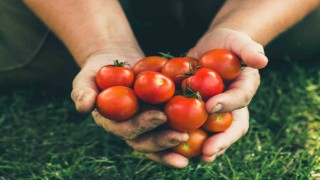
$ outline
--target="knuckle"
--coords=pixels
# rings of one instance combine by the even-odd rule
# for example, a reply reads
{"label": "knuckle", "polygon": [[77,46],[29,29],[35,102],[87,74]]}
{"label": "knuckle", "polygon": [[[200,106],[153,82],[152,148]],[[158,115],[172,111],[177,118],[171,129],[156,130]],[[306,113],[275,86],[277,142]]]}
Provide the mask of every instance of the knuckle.
{"label": "knuckle", "polygon": [[138,137],[138,132],[136,131],[132,131],[134,132],[125,133],[120,136],[127,140],[133,140]]}
{"label": "knuckle", "polygon": [[105,131],[118,137],[122,139],[126,140],[126,138],[124,134],[122,132],[115,128],[113,128],[107,127],[104,123],[102,126],[105,130]]}
{"label": "knuckle", "polygon": [[252,96],[253,92],[251,90],[247,90],[244,94],[243,98],[244,96],[244,98],[242,106],[243,105],[241,108],[246,106],[250,103]]}
{"label": "knuckle", "polygon": [[156,140],[154,142],[158,148],[162,150],[162,149],[166,149],[166,148],[170,147],[171,141],[168,139],[162,139],[156,138]]}
{"label": "knuckle", "polygon": [[130,130],[131,129],[126,130],[122,130],[120,134],[120,131],[118,134],[123,138],[127,140],[132,140],[136,139],[139,135],[146,131],[145,128],[146,127],[138,126]]}
{"label": "knuckle", "polygon": [[261,53],[264,53],[264,49],[263,45],[259,44],[261,43],[256,43],[257,48],[261,51],[263,52]]}
{"label": "knuckle", "polygon": [[71,96],[71,99],[75,102],[77,99],[78,94],[78,90],[77,89],[73,89],[70,96]]}
{"label": "knuckle", "polygon": [[156,110],[151,110],[147,111],[143,113],[139,116],[139,120],[140,119],[143,121],[147,121],[153,119],[158,119],[162,120],[162,118],[165,122],[166,118],[166,117],[164,113],[160,111]]}
{"label": "knuckle", "polygon": [[160,149],[164,149],[177,145],[181,142],[179,136],[175,133],[171,131],[169,131],[165,132],[166,133],[160,135],[160,136],[154,138],[154,142],[157,146]]}
{"label": "knuckle", "polygon": [[138,142],[137,142],[130,140],[126,140],[126,142],[130,147],[136,151],[144,153],[150,153],[153,151],[146,149],[148,148],[144,147],[144,145]]}
{"label": "knuckle", "polygon": [[259,71],[257,69],[253,69],[252,72],[252,77],[253,75],[252,80],[253,78],[256,86],[257,87],[260,85],[261,81],[261,79]]}

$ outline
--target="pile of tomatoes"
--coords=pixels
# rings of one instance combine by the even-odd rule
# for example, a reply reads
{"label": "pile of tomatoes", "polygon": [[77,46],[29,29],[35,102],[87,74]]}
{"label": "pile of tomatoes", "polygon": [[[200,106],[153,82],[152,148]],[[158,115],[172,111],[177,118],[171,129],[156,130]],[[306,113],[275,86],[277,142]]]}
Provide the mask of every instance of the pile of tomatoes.
{"label": "pile of tomatoes", "polygon": [[105,117],[118,122],[128,120],[139,112],[150,109],[156,109],[164,111],[168,119],[167,123],[172,129],[189,134],[189,140],[180,144],[173,148],[174,151],[188,157],[194,157],[200,155],[202,146],[209,133],[216,133],[224,131],[231,125],[233,118],[231,112],[223,113],[208,113],[205,107],[205,102],[210,98],[225,91],[225,84],[230,82],[237,78],[241,70],[241,65],[237,56],[230,51],[221,49],[215,49],[204,54],[199,60],[189,57],[173,57],[169,59],[158,56],[150,56],[142,59],[135,64],[132,69],[125,67],[126,63],[116,60],[113,65],[108,65],[101,68],[96,76],[96,81],[97,85],[101,91],[97,97],[96,106],[97,110]]}

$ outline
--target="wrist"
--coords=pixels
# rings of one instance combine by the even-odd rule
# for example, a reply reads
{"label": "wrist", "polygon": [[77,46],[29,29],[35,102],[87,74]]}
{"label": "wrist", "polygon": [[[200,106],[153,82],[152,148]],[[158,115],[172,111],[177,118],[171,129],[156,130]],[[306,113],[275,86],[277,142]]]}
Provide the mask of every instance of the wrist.
{"label": "wrist", "polygon": [[95,71],[103,66],[110,64],[113,64],[114,59],[115,60],[120,60],[118,61],[128,62],[129,66],[132,66],[138,61],[144,57],[144,55],[142,51],[139,46],[139,45],[126,42],[113,42],[106,45],[101,48],[97,49],[90,54],[88,54],[86,58],[83,59],[82,64],[80,64],[81,69],[82,68],[88,68]]}
{"label": "wrist", "polygon": [[249,37],[256,42],[257,42],[263,45],[266,45],[270,40],[269,38],[265,39],[267,33],[265,31],[265,35],[262,35],[261,37],[260,30],[257,30],[257,28],[252,28],[248,26],[242,24],[241,22],[232,20],[225,19],[221,19],[217,21],[213,21],[208,30],[208,33],[219,30],[228,30],[235,31],[239,33],[244,34]]}

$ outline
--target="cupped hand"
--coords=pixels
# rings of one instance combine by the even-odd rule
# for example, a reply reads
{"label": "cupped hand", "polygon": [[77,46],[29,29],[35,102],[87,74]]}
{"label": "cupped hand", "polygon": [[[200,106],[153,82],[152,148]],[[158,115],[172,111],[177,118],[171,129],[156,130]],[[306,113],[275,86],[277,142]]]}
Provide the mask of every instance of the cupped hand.
{"label": "cupped hand", "polygon": [[264,54],[264,50],[263,46],[252,39],[245,33],[227,28],[211,29],[199,40],[195,47],[190,50],[187,55],[198,59],[209,50],[216,49],[224,49],[229,50],[236,54],[248,67],[244,68],[236,79],[227,86],[226,90],[222,93],[212,97],[206,103],[206,108],[209,113],[224,112],[232,112],[234,120],[230,128],[224,132],[214,135],[206,140],[203,146],[203,154],[201,158],[205,162],[212,162],[215,158],[217,156],[221,155],[231,145],[247,132],[249,125],[249,113],[247,107],[257,90],[260,84],[260,77],[258,69],[264,68],[267,64],[268,60]]}
{"label": "cupped hand", "polygon": [[[107,131],[125,140],[129,146],[140,152],[147,153],[153,153],[175,146],[180,143],[188,140],[188,136],[187,134],[168,129],[159,129],[157,127],[166,122],[167,118],[163,112],[155,110],[146,111],[137,115],[131,119],[123,122],[115,122],[109,119],[104,118],[97,110],[94,110],[96,98],[99,92],[95,82],[95,78],[98,71],[101,67],[109,64],[113,64],[113,60],[127,61],[132,66],[139,60],[145,56],[140,49],[136,47],[127,47],[123,45],[121,46],[117,46],[100,51],[89,56],[86,61],[81,70],[73,81],[73,89],[71,95],[76,107],[79,112],[88,112],[92,111],[92,115],[97,125],[101,126]],[[174,163],[170,164],[165,159],[163,163],[178,167],[180,166]]]}
{"label": "cupped hand", "polygon": [[73,88],[71,93],[71,97],[75,104],[77,110],[84,113],[92,111],[95,105],[95,101],[99,91],[96,85],[95,78],[97,73],[102,66],[113,64],[113,60],[127,61],[129,65],[133,65],[139,60],[145,56],[139,47],[120,45],[122,44],[118,44],[111,47],[109,47],[94,53],[87,57],[83,66],[73,81]]}
{"label": "cupped hand", "polygon": [[190,50],[187,55],[188,56],[200,59],[200,57],[208,51],[215,49],[224,49],[229,50],[236,54],[248,67],[244,68],[241,72],[239,76],[229,85],[227,87],[226,91],[211,98],[207,101],[206,105],[207,111],[211,113],[218,112],[227,112],[242,108],[248,105],[255,94],[260,84],[260,77],[258,69],[265,67],[268,61],[267,57],[264,54],[264,49],[262,45],[258,43],[253,40],[245,33],[230,29],[222,28],[209,30],[198,42],[195,47]]}

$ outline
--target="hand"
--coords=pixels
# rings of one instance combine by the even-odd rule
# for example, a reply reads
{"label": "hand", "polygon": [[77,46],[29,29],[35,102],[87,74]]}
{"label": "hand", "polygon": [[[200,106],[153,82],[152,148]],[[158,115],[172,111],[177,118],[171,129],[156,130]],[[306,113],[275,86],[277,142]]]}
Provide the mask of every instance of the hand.
{"label": "hand", "polygon": [[247,133],[249,126],[249,112],[247,107],[241,109],[239,109],[232,112],[233,116],[233,121],[230,127],[225,131],[214,135],[208,138],[204,143],[202,150],[203,154],[201,158],[202,160],[203,161],[208,163],[211,162],[217,157],[223,154],[226,150],[226,149],[243,136]]}
{"label": "hand", "polygon": [[209,99],[206,104],[207,111],[212,113],[217,112],[227,112],[247,106],[256,92],[260,84],[260,78],[259,73],[257,69],[262,68],[266,66],[268,60],[264,53],[263,46],[256,42],[251,39],[247,34],[237,31],[229,29],[223,28],[212,30],[205,34],[196,45],[195,47],[188,52],[187,56],[193,57],[198,59],[205,53],[210,50],[215,49],[226,49],[231,51],[238,55],[248,67],[242,70],[238,78],[236,79],[228,86],[226,91]]}
{"label": "hand", "polygon": [[[232,112],[233,116],[233,121],[230,127],[225,131],[214,135],[210,137],[205,141],[202,149],[202,153],[201,157],[202,161],[209,163],[213,161],[216,157],[224,153],[229,146],[230,146],[240,138],[247,133],[249,126],[249,113],[247,107],[239,109]],[[161,152],[146,154],[149,158],[162,163],[180,168],[186,167],[189,162],[187,158],[177,153],[170,151],[161,151]]]}
{"label": "hand", "polygon": [[[120,137],[126,141],[128,145],[139,152],[148,153],[158,152],[158,151],[175,146],[180,143],[189,139],[187,134],[167,129],[161,130],[160,129],[152,130],[166,122],[166,117],[163,112],[154,110],[144,112],[135,116],[134,118],[120,123],[104,118],[96,109],[92,113],[94,119],[97,124],[102,127],[108,132]],[[95,77],[99,69],[104,65],[113,64],[112,61],[117,59],[123,61],[128,61],[129,64],[133,65],[144,56],[142,52],[139,48],[125,48],[125,45],[123,45],[114,47],[95,53],[88,58],[87,59],[86,63],[74,80],[73,85],[73,89],[71,96],[79,112],[88,112],[94,109],[96,97],[99,91],[96,86]],[[177,167],[180,166],[175,162],[170,161],[167,164]],[[164,160],[165,164],[166,160]]]}
{"label": "hand", "polygon": [[100,68],[106,65],[113,64],[114,60],[126,61],[132,66],[139,60],[144,57],[144,55],[139,47],[133,46],[129,46],[125,44],[115,44],[111,47],[109,47],[102,50],[94,53],[89,56],[86,60],[81,70],[75,78],[73,82],[73,89],[71,95],[71,97],[75,104],[76,108],[79,112],[89,112],[94,109],[96,97],[98,95],[99,91],[96,85],[95,79],[96,75]]}
{"label": "hand", "polygon": [[202,160],[206,162],[212,162],[216,156],[220,155],[233,143],[246,133],[249,125],[248,124],[249,117],[247,107],[258,88],[260,84],[260,77],[258,69],[265,67],[268,60],[264,54],[264,50],[262,45],[254,41],[245,33],[225,28],[210,30],[210,31],[204,35],[193,49],[191,49],[187,55],[198,59],[206,52],[213,49],[226,49],[231,51],[238,55],[248,67],[242,70],[239,76],[227,87],[226,91],[211,98],[206,103],[207,111],[211,113],[220,112],[232,112],[234,117],[234,121],[230,128],[226,131],[210,137],[205,143],[203,147],[203,153]]}

